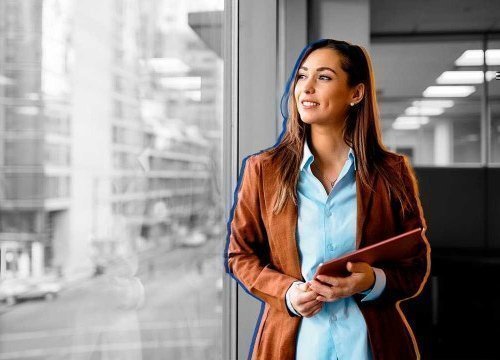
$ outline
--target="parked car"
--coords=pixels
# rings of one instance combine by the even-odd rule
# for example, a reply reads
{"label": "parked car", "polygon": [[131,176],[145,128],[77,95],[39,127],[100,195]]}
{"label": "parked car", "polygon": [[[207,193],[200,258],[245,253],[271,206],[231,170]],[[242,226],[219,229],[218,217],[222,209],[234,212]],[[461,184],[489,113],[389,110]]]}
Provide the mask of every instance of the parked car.
{"label": "parked car", "polygon": [[5,279],[0,282],[0,301],[3,301],[10,305],[14,304],[20,300],[43,298],[47,300],[52,300],[58,295],[62,288],[61,282],[54,278],[42,277],[37,277],[35,278],[25,278]]}
{"label": "parked car", "polygon": [[195,247],[200,246],[206,243],[208,239],[206,234],[198,230],[196,230],[186,235],[181,241],[181,245],[185,247]]}

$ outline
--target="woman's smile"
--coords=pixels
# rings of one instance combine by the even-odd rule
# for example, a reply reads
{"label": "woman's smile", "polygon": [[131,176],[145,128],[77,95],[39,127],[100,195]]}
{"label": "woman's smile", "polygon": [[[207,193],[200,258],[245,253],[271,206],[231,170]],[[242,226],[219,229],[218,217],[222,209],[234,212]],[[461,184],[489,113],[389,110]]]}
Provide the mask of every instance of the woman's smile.
{"label": "woman's smile", "polygon": [[319,106],[319,103],[315,102],[307,101],[302,101],[302,107],[307,110],[309,109],[313,109]]}

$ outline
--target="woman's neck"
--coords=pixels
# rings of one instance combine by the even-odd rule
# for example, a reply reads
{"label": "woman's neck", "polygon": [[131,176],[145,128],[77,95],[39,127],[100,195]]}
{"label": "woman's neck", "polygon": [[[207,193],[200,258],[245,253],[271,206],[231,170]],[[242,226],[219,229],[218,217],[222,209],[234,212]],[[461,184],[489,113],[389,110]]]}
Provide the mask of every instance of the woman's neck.
{"label": "woman's neck", "polygon": [[347,158],[349,151],[349,146],[344,141],[341,131],[332,131],[330,128],[329,131],[323,131],[319,129],[311,129],[309,145],[310,149],[314,156],[316,162],[320,169],[334,169],[342,166]]}

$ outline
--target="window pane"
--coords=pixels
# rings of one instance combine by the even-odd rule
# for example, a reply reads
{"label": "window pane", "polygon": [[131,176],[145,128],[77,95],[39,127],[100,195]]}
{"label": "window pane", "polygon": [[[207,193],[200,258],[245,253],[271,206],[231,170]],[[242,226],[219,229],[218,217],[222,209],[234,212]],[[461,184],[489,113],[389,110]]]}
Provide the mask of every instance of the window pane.
{"label": "window pane", "polygon": [[[481,66],[471,66],[459,60],[467,50],[481,50],[481,41],[436,41],[423,42],[373,43],[372,48],[381,118],[383,126],[384,143],[394,151],[407,154],[414,165],[447,166],[481,164],[481,99],[483,95],[482,72]],[[468,71],[465,75],[456,71]]]}
{"label": "window pane", "polygon": [[220,359],[222,355],[222,285],[225,218],[221,197],[223,60],[222,56],[224,0],[145,0],[43,0],[0,0],[0,190],[0,358],[129,359]]}

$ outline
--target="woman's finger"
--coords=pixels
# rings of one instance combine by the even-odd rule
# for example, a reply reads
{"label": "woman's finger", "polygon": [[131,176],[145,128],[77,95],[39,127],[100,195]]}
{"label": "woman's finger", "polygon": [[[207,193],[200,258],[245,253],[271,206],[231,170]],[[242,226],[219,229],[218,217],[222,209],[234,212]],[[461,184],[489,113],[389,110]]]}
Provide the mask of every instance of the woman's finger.
{"label": "woman's finger", "polygon": [[345,277],[330,277],[323,275],[318,275],[317,278],[320,281],[329,285],[337,287],[344,287],[349,284],[351,280],[351,276]]}
{"label": "woman's finger", "polygon": [[310,290],[311,291],[303,292],[299,292],[297,295],[297,300],[301,302],[307,302],[315,299],[317,295],[318,294],[314,291]]}
{"label": "woman's finger", "polygon": [[324,303],[322,302],[318,302],[318,304],[314,306],[313,307],[311,310],[314,311],[317,309],[321,309],[324,305]]}
{"label": "woman's finger", "polygon": [[305,302],[300,303],[296,304],[304,311],[312,308],[318,306],[322,306],[322,302],[317,300],[318,299],[313,299],[313,300]]}
{"label": "woman's finger", "polygon": [[321,311],[321,309],[316,309],[316,310],[305,315],[304,316],[308,318],[315,316],[315,315]]}
{"label": "woman's finger", "polygon": [[302,312],[307,312],[316,307],[322,304],[321,301],[315,300],[314,300],[307,303],[298,304],[299,310],[300,308]]}
{"label": "woman's finger", "polygon": [[322,310],[323,305],[324,304],[320,302],[320,303],[308,309],[303,311],[303,313],[309,317],[316,313],[317,313]]}
{"label": "woman's finger", "polygon": [[327,297],[320,295],[317,298],[318,301],[323,302],[332,302],[337,300],[341,298],[340,296],[336,296],[334,295]]}
{"label": "woman's finger", "polygon": [[320,307],[314,311],[311,316],[313,316],[320,312],[322,309],[322,307]]}
{"label": "woman's finger", "polygon": [[332,292],[332,286],[325,285],[316,280],[312,280],[310,286],[312,290],[318,294],[328,298],[331,296]]}
{"label": "woman's finger", "polygon": [[335,277],[324,275],[319,275],[315,278],[318,280],[329,285],[335,286],[339,285],[338,284],[339,279],[343,279],[340,277]]}

